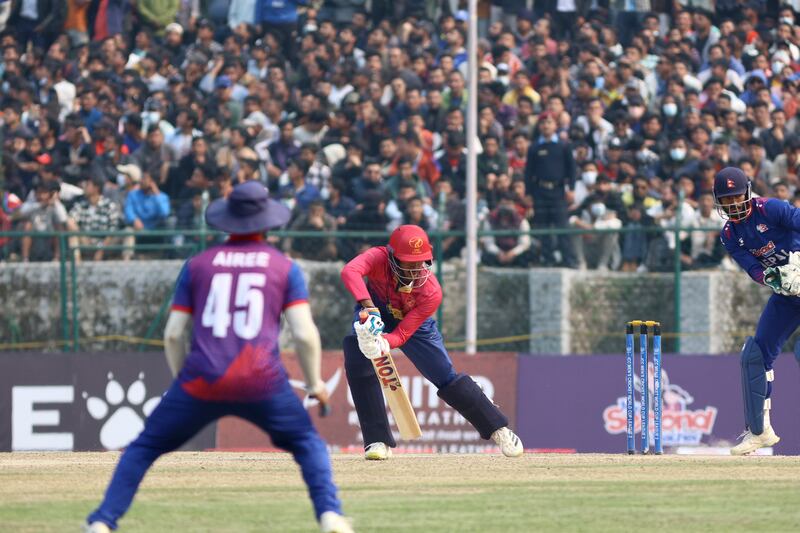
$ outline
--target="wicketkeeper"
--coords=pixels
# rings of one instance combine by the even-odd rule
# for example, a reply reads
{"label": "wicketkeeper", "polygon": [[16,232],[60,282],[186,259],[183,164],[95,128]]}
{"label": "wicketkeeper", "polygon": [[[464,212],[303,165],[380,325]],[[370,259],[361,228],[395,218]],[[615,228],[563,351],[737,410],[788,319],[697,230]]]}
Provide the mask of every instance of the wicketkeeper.
{"label": "wicketkeeper", "polygon": [[[456,373],[441,336],[432,317],[442,300],[442,290],[435,276],[431,275],[432,250],[427,233],[416,225],[402,225],[391,234],[388,246],[373,247],[352,260],[343,268],[341,276],[346,287],[358,303],[355,309],[353,331],[343,339],[346,374],[365,443],[365,455],[368,460],[387,459],[396,443],[390,430],[380,385],[370,360],[391,349],[400,348],[425,378],[438,388],[438,396],[457,411],[476,428],[482,438],[494,440],[505,456],[516,457],[524,453],[521,441],[508,427],[508,419],[469,375]],[[362,324],[358,316],[362,309],[370,314]]]}
{"label": "wicketkeeper", "polygon": [[741,356],[742,387],[746,430],[740,443],[730,450],[733,455],[749,454],[760,448],[774,445],[780,440],[770,424],[771,394],[774,377],[773,363],[785,342],[800,324],[800,225],[800,210],[778,199],[752,198],[750,181],[739,168],[727,167],[716,175],[714,186],[715,203],[720,215],[728,220],[721,232],[721,240],[730,255],[757,283],[769,286],[774,292],[766,304],[757,326],[755,336],[746,339]]}
{"label": "wicketkeeper", "polygon": [[[117,527],[117,521],[127,511],[144,475],[157,458],[180,447],[208,424],[228,414],[248,420],[269,434],[275,445],[291,453],[302,471],[322,532],[353,533],[350,524],[341,514],[327,449],[291,386],[280,358],[278,340],[281,313],[285,315],[293,336],[309,392],[324,407],[329,399],[320,375],[320,339],[310,311],[307,288],[300,267],[263,240],[263,231],[284,225],[290,218],[289,210],[269,197],[262,184],[252,181],[236,186],[228,198],[215,200],[205,212],[208,225],[231,234],[230,239],[187,260],[179,276],[164,338],[167,360],[176,379],[145,423],[143,431],[124,451],[100,507],[88,516],[88,532],[105,533]],[[186,354],[184,337],[190,321],[193,326],[190,352]]]}

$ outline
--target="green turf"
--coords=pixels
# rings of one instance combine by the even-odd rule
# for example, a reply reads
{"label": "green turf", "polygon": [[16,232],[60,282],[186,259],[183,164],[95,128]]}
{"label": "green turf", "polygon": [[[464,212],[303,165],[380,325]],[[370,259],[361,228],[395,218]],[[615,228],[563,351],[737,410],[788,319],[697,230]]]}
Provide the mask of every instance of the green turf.
{"label": "green turf", "polygon": [[[334,456],[334,468],[346,512],[354,518],[357,532],[487,532],[672,530],[677,531],[800,531],[800,459],[784,457],[660,457],[527,455],[519,460],[482,456],[396,456],[389,462],[368,463],[355,456]],[[310,504],[295,465],[282,454],[182,453],[163,458],[148,475],[129,514],[119,523],[123,532],[303,532],[316,530]],[[0,454],[0,531],[53,532],[78,531],[83,516],[98,503],[116,460],[117,454],[16,454]]]}

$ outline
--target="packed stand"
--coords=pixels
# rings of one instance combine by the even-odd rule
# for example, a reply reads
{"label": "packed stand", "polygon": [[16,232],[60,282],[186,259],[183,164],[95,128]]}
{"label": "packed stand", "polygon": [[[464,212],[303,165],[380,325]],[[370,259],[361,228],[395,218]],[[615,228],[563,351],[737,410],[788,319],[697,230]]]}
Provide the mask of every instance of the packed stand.
{"label": "packed stand", "polygon": [[[309,3],[291,0],[121,0],[0,0],[0,91],[2,160],[0,228],[47,233],[0,240],[0,260],[52,260],[61,257],[60,230],[89,232],[68,240],[78,260],[182,255],[200,242],[204,206],[242,181],[259,180],[294,212],[287,228],[311,235],[283,239],[279,245],[292,256],[315,260],[347,259],[382,238],[338,237],[334,232],[386,231],[410,222],[429,230],[464,230],[467,156],[467,15],[458,1],[327,0]],[[800,20],[792,6],[769,1],[665,2],[646,0],[631,2],[536,2],[478,2],[478,211],[482,230],[481,263],[490,266],[557,266],[633,271],[670,271],[678,254],[684,269],[719,266],[724,254],[714,231],[722,225],[711,195],[714,173],[726,165],[739,165],[752,180],[754,192],[800,205],[798,102]],[[446,235],[439,256],[445,259],[464,257],[464,238]],[[530,234],[530,229],[579,228],[583,233]],[[128,237],[106,237],[102,232],[128,229]],[[677,218],[683,231],[656,231],[674,227]]]}

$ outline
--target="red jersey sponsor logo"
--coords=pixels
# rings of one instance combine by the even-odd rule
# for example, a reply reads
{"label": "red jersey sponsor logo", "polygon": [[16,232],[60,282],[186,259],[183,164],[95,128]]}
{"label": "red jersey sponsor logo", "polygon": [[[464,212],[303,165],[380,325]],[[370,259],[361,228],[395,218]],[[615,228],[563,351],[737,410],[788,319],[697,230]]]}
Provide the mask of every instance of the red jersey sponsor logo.
{"label": "red jersey sponsor logo", "polygon": [[769,241],[768,244],[758,249],[750,249],[750,251],[754,256],[759,257],[771,255],[775,250],[775,245],[773,241]]}

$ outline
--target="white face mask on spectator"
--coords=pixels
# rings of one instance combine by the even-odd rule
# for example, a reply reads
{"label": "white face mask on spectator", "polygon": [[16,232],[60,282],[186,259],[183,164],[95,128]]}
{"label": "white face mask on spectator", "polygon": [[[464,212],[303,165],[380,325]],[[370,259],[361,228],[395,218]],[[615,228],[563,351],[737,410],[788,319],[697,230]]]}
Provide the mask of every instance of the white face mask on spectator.
{"label": "white face mask on spectator", "polygon": [[665,103],[662,107],[665,116],[672,117],[677,115],[678,108],[676,103]]}
{"label": "white face mask on spectator", "polygon": [[590,209],[593,216],[598,219],[603,217],[606,213],[607,209],[603,203],[596,203],[592,204]]}
{"label": "white face mask on spectator", "polygon": [[678,148],[674,148],[670,150],[670,156],[673,160],[677,161],[681,161],[685,158],[686,154],[686,150],[684,149]]}
{"label": "white face mask on spectator", "polygon": [[629,116],[634,120],[638,120],[643,116],[644,112],[644,107],[642,106],[631,106],[628,110]]}
{"label": "white face mask on spectator", "polygon": [[598,173],[597,171],[586,171],[581,174],[582,181],[585,185],[590,186],[594,185],[596,181]]}
{"label": "white face mask on spectator", "polygon": [[772,63],[771,68],[774,76],[781,76],[781,74],[785,66],[781,61],[776,61]]}
{"label": "white face mask on spectator", "polygon": [[780,19],[780,22],[788,24],[793,26],[794,24],[794,17],[784,17]]}
{"label": "white face mask on spectator", "polygon": [[126,184],[127,176],[124,174],[117,174],[116,179],[117,183],[119,187],[124,187]]}
{"label": "white face mask on spectator", "polygon": [[144,123],[150,125],[159,123],[161,117],[159,112],[155,111],[151,111],[149,112],[144,112],[142,118]]}

